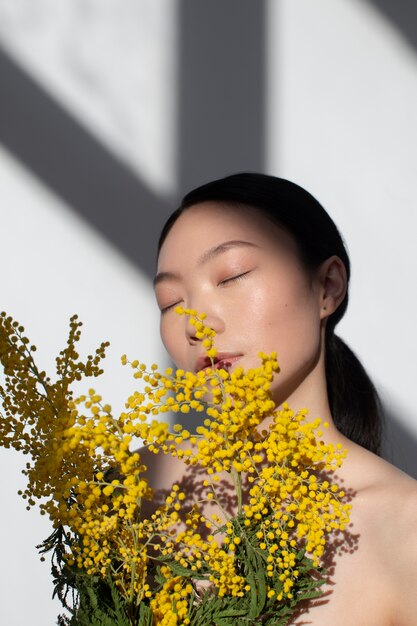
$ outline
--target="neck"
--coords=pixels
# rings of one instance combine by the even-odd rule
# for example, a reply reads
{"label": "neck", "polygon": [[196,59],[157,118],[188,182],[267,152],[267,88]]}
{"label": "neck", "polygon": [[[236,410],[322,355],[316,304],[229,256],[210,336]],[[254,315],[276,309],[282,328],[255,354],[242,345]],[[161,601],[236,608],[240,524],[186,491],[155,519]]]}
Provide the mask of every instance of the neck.
{"label": "neck", "polygon": [[[303,409],[307,409],[306,421],[311,422],[320,417],[322,424],[326,422],[328,426],[323,432],[323,441],[330,443],[341,443],[345,445],[348,440],[342,434],[336,427],[330,409],[327,388],[325,365],[324,332],[323,333],[320,352],[315,363],[304,377],[300,383],[295,386],[292,391],[284,393],[285,400],[282,397],[274,399],[280,409],[285,401],[294,412]],[[262,428],[268,427],[273,419],[268,417],[262,423]]]}

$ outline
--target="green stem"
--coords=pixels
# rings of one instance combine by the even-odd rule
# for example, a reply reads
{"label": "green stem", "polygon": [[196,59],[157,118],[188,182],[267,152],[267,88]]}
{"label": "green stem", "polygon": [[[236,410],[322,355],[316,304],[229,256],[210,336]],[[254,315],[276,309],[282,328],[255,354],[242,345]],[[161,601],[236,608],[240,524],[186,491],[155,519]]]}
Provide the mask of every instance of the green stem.
{"label": "green stem", "polygon": [[242,477],[240,472],[239,472],[234,468],[232,468],[231,474],[235,488],[237,496],[238,510],[238,515],[242,515]]}

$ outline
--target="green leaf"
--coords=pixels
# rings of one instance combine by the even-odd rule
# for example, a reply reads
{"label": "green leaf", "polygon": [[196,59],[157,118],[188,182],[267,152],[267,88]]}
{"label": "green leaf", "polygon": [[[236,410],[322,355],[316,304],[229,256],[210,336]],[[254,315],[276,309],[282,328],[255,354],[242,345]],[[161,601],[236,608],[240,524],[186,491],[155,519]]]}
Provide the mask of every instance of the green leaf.
{"label": "green leaf", "polygon": [[248,617],[252,619],[259,617],[265,605],[266,597],[266,582],[264,565],[262,559],[256,550],[254,550],[251,544],[248,541],[245,546],[248,559],[247,562],[248,570],[246,576],[248,583],[250,586],[250,603],[248,613]]}
{"label": "green leaf", "polygon": [[151,609],[147,605],[142,602],[141,602],[139,610],[139,618],[137,624],[137,626],[152,626],[152,620],[153,622]]}

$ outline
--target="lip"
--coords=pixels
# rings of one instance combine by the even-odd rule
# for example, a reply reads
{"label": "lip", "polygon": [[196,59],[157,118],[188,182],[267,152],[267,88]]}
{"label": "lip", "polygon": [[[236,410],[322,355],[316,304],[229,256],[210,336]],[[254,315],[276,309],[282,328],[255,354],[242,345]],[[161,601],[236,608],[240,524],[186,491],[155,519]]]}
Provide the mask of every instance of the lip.
{"label": "lip", "polygon": [[212,359],[206,356],[202,356],[197,359],[195,366],[195,372],[205,369],[212,366],[212,360],[214,363],[214,369],[225,369],[227,370],[238,361],[242,358],[243,355],[239,353],[223,352],[218,352],[214,358]]}

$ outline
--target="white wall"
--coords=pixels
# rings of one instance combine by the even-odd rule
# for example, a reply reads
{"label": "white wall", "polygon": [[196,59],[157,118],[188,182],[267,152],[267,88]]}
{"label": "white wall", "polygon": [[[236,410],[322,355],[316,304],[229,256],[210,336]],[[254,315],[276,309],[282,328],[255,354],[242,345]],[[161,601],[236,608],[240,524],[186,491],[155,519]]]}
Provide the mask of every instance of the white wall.
{"label": "white wall", "polygon": [[[417,327],[415,322],[417,250],[415,243],[417,183],[417,55],[397,30],[363,0],[283,0],[279,2],[269,0],[269,29],[268,168],[270,172],[301,184],[320,200],[338,225],[347,242],[352,264],[351,297],[348,312],[338,331],[358,354],[377,384],[387,408],[394,418],[390,426],[390,435],[396,440],[396,461],[414,473],[417,469],[415,458],[417,426],[414,392],[417,376],[417,364],[414,354],[417,347]],[[410,444],[411,457],[407,458],[405,448]],[[406,433],[414,436],[407,440]]]}

